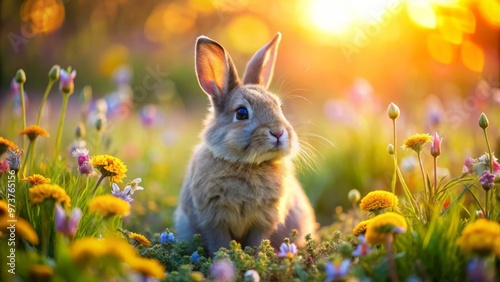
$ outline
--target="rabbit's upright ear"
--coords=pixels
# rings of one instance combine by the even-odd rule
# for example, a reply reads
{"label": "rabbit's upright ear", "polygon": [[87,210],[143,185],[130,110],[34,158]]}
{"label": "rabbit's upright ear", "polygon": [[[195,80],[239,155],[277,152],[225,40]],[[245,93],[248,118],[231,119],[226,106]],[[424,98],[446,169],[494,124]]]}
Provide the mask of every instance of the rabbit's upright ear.
{"label": "rabbit's upright ear", "polygon": [[229,55],[220,44],[204,36],[199,36],[196,42],[195,61],[196,74],[201,87],[212,99],[214,106],[223,106],[225,98],[235,87],[239,85],[239,78],[234,65]]}
{"label": "rabbit's upright ear", "polygon": [[257,51],[248,63],[243,78],[243,84],[257,84],[262,86],[267,89],[271,81],[273,74],[279,43],[281,39],[281,33],[278,32],[276,36],[267,44]]}

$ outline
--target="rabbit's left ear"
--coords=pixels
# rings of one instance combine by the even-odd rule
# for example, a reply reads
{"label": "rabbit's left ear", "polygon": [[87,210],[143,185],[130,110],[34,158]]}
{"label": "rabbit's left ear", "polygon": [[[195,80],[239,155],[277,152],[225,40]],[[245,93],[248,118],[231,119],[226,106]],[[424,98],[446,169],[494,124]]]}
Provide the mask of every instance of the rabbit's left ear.
{"label": "rabbit's left ear", "polygon": [[274,67],[277,55],[278,48],[281,38],[281,33],[278,32],[276,36],[267,44],[257,51],[248,63],[243,77],[243,84],[257,84],[262,86],[267,89],[271,81],[273,75]]}

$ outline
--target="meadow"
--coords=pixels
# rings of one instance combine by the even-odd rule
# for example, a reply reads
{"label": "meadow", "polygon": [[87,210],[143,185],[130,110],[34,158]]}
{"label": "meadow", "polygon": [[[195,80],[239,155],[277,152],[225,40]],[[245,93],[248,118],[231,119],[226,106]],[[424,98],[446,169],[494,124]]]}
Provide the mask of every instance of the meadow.
{"label": "meadow", "polygon": [[[260,1],[204,1],[145,3],[135,19],[118,3],[101,10],[82,4],[82,11],[93,11],[89,27],[75,28],[86,21],[75,2],[56,1],[50,5],[27,0],[22,6],[2,3],[4,10],[27,12],[32,19],[3,15],[9,44],[2,45],[0,124],[0,281],[498,281],[500,270],[500,217],[498,183],[500,165],[494,153],[500,151],[498,67],[498,44],[491,41],[491,35],[498,35],[499,21],[487,11],[500,8],[497,2],[480,1],[472,4],[453,4],[429,1],[425,8],[409,2],[368,11],[372,15],[385,10],[382,32],[364,33],[368,42],[361,47],[345,39],[371,23],[356,14],[348,27],[321,17],[320,6],[311,6],[314,28],[298,20],[291,24],[275,16],[285,13],[297,14],[306,4],[296,1],[288,6],[278,0],[264,16]],[[177,240],[173,214],[193,147],[198,143],[209,101],[196,81],[192,56],[196,36],[206,33],[225,44],[239,67],[256,48],[271,39],[275,28],[282,30],[284,38],[270,90],[283,99],[283,110],[300,137],[302,149],[296,159],[297,175],[314,208],[319,226],[317,237],[306,236],[306,247],[296,249],[297,234],[293,231],[277,251],[266,239],[257,247],[245,247],[234,241],[211,257],[197,235],[190,241]],[[50,7],[50,17],[34,25],[36,8],[46,14]],[[460,43],[455,30],[444,23],[451,18],[460,24]],[[31,35],[18,33],[17,25],[31,24]],[[134,27],[143,19],[143,29],[125,31],[126,22]],[[148,43],[134,45],[137,33],[142,34]],[[399,25],[406,27],[409,33],[394,32]],[[424,11],[433,10],[434,26]],[[172,22],[158,20],[166,14]],[[475,26],[471,32],[471,15]],[[102,48],[86,48],[94,44]]]}

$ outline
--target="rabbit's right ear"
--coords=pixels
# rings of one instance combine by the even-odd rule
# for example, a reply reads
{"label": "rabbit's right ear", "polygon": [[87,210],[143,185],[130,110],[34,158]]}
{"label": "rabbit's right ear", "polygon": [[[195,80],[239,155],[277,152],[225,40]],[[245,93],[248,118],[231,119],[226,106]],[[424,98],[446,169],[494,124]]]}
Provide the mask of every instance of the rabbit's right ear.
{"label": "rabbit's right ear", "polygon": [[211,98],[214,106],[223,107],[226,96],[237,86],[240,84],[239,78],[235,67],[229,55],[220,44],[204,36],[199,36],[196,42],[195,61],[196,74],[201,87]]}

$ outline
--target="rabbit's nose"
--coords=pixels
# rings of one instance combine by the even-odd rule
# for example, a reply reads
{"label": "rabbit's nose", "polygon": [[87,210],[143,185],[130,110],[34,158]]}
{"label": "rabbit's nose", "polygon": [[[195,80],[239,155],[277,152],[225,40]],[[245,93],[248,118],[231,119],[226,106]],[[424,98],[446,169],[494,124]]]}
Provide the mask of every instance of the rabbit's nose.
{"label": "rabbit's nose", "polygon": [[271,128],[270,133],[271,135],[275,137],[279,140],[279,138],[283,135],[284,131],[284,129],[280,129],[282,128],[276,130],[272,130]]}

